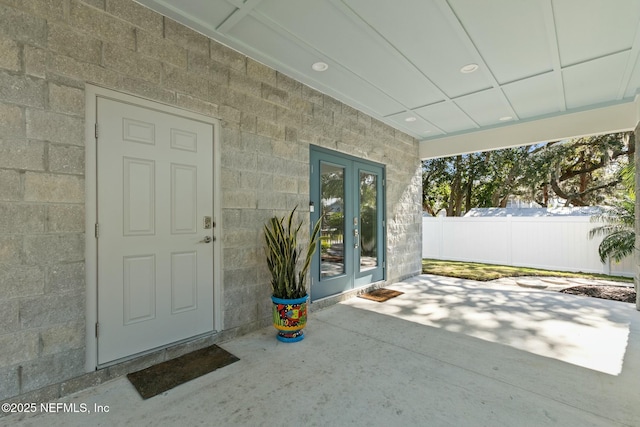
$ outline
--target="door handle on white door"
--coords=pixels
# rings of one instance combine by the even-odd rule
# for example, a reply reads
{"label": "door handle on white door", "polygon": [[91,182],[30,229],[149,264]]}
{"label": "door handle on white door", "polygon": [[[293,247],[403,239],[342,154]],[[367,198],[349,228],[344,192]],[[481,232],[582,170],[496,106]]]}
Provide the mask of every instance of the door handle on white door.
{"label": "door handle on white door", "polygon": [[201,241],[199,242],[204,243],[211,243],[213,241],[212,237],[208,236],[204,236],[206,237]]}

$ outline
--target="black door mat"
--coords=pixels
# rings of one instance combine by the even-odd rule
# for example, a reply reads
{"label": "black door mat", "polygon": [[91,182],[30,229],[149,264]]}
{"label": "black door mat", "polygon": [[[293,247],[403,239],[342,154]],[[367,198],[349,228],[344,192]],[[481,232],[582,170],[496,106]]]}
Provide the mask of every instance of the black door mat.
{"label": "black door mat", "polygon": [[378,302],[383,302],[395,297],[403,294],[403,292],[393,290],[384,288],[380,288],[370,292],[358,295],[358,297]]}
{"label": "black door mat", "polygon": [[216,345],[195,351],[176,358],[127,375],[127,377],[137,390],[144,400],[162,393],[172,388],[235,362],[240,359]]}

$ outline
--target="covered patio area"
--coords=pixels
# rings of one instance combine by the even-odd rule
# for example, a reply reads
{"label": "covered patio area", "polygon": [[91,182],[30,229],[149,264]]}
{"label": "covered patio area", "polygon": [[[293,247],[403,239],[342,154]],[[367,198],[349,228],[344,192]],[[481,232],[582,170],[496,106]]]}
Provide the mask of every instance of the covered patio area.
{"label": "covered patio area", "polygon": [[12,415],[1,420],[8,425],[70,426],[75,425],[322,425],[536,426],[547,425],[576,426],[635,426],[640,424],[637,400],[640,371],[640,315],[632,304],[578,297],[545,290],[491,284],[436,276],[422,275],[388,286],[405,293],[381,304],[356,297],[311,313],[305,340],[292,346],[275,341],[273,328],[266,328],[221,344],[223,348],[239,357],[239,361],[144,402],[124,376],[62,399],[70,403],[108,406],[108,413],[75,414],[65,413],[32,416]]}

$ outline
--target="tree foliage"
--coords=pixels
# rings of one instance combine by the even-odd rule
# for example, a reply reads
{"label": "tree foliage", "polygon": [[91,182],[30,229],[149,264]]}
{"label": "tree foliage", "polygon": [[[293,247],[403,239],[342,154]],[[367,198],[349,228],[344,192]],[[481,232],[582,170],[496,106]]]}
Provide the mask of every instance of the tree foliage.
{"label": "tree foliage", "polygon": [[459,216],[474,207],[505,207],[511,196],[546,207],[560,200],[566,206],[585,206],[611,203],[619,198],[622,178],[619,172],[633,156],[634,147],[632,134],[627,132],[571,139],[566,141],[552,142],[429,160],[423,162],[423,209],[433,215],[444,209],[448,216]]}

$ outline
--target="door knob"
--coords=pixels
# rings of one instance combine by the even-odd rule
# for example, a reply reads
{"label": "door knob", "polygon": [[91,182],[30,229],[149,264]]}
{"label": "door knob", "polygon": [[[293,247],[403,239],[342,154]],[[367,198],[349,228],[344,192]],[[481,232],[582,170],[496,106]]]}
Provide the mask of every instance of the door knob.
{"label": "door knob", "polygon": [[200,242],[205,243],[209,243],[213,241],[212,237],[208,236],[204,236],[206,237]]}

